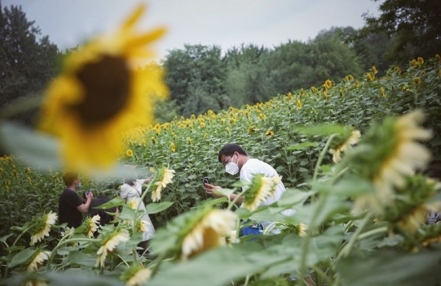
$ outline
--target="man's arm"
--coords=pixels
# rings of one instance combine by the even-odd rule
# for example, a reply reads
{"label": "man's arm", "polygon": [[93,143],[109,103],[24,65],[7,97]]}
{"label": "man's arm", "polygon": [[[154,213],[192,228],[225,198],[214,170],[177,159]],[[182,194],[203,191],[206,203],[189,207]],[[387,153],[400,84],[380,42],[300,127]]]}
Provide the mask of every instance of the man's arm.
{"label": "man's arm", "polygon": [[[219,186],[215,186],[211,184],[207,183],[205,183],[204,186],[206,193],[214,197],[219,198],[225,196],[216,192],[216,190],[220,190],[222,188]],[[234,201],[238,195],[239,194],[231,194],[229,198],[231,200],[229,201]],[[240,205],[243,201],[243,196],[240,196],[235,203]]]}
{"label": "man's arm", "polygon": [[[241,205],[243,203],[244,197],[243,195],[241,196],[237,199],[235,203],[239,205]],[[230,196],[230,200],[233,201],[235,200],[238,195],[239,194],[231,194]]]}
{"label": "man's arm", "polygon": [[88,192],[90,193],[86,194],[86,202],[82,204],[77,207],[78,211],[80,211],[82,213],[88,213],[90,205],[92,201],[93,197],[93,193],[92,192]]}

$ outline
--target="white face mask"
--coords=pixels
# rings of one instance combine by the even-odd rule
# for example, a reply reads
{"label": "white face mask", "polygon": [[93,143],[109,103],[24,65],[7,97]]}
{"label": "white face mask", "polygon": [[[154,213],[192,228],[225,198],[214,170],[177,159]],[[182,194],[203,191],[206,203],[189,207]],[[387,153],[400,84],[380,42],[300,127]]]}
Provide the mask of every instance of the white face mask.
{"label": "white face mask", "polygon": [[238,164],[232,161],[228,163],[225,166],[226,172],[230,174],[231,175],[236,175],[239,171],[239,169]]}
{"label": "white face mask", "polygon": [[235,175],[239,172],[239,168],[237,164],[233,162],[230,162],[226,164],[225,168],[227,173],[229,173],[231,175]]}

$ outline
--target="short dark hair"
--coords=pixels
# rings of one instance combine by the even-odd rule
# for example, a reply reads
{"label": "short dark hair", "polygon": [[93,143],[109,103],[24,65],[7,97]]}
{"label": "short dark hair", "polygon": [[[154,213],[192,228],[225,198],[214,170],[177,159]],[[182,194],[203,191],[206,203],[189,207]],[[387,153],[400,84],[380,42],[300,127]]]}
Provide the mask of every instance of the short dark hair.
{"label": "short dark hair", "polygon": [[130,186],[134,186],[134,184],[136,180],[137,179],[130,177],[126,177],[128,178],[124,178],[124,183],[130,185]]}
{"label": "short dark hair", "polygon": [[222,162],[221,157],[222,155],[227,156],[231,156],[235,153],[233,152],[238,152],[238,153],[243,155],[248,156],[248,155],[241,146],[235,143],[228,143],[230,144],[225,144],[221,149],[218,154],[218,160],[221,164]]}
{"label": "short dark hair", "polygon": [[65,172],[63,175],[63,180],[66,186],[68,187],[72,185],[75,180],[79,178],[79,177],[78,173],[74,172]]}

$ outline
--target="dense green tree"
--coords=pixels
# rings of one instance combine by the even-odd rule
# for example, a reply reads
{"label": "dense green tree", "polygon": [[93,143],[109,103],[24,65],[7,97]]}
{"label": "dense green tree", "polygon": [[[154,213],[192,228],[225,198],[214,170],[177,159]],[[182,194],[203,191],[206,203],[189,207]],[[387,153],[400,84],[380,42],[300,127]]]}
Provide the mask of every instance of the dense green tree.
{"label": "dense green tree", "polygon": [[[420,56],[427,58],[432,57],[437,53],[441,53],[441,1],[437,0],[385,0],[379,5],[380,14],[378,18],[370,15],[365,15],[366,26],[362,29],[363,35],[374,33],[385,33],[394,39],[394,45],[389,56],[390,59],[397,59],[403,63],[407,62],[411,59]],[[376,2],[379,0],[372,0]]]}
{"label": "dense green tree", "polygon": [[166,70],[166,82],[170,89],[170,95],[172,100],[174,100],[179,108],[180,115],[188,116],[205,112],[209,109],[217,111],[225,107],[224,102],[225,102],[224,87],[225,70],[221,55],[221,50],[219,46],[185,45],[183,50],[176,49],[170,52],[164,61],[163,65]]}
{"label": "dense green tree", "polygon": [[269,53],[268,49],[250,44],[252,45],[243,45],[239,48],[235,47],[226,51],[223,61],[226,66],[226,77],[224,87],[225,85],[226,96],[230,101],[231,105],[237,107],[246,104],[250,104],[260,102],[269,98],[263,87],[263,82],[266,77],[266,70],[262,64],[262,58]]}
{"label": "dense green tree", "polygon": [[184,50],[173,50],[167,56],[164,63],[167,73],[166,81],[171,91],[171,98],[176,105],[178,115],[185,116],[202,113],[210,109],[215,111],[233,106],[238,107],[243,105],[266,101],[277,95],[295,91],[301,88],[309,88],[313,86],[320,86],[327,79],[339,81],[349,74],[357,77],[374,66],[386,69],[390,63],[384,60],[383,56],[390,42],[384,34],[370,34],[367,38],[350,39],[359,32],[351,27],[336,28],[322,31],[312,40],[306,43],[296,41],[292,41],[270,49],[253,45],[243,45],[227,50],[222,58],[220,48],[198,45],[194,46],[186,45]]}
{"label": "dense green tree", "polygon": [[179,115],[177,111],[178,110],[178,106],[177,106],[175,101],[174,100],[171,100],[167,101],[160,101],[156,102],[155,107],[155,123],[163,123],[168,122],[174,119],[179,117]]}
{"label": "dense green tree", "polygon": [[308,60],[308,45],[304,43],[296,41],[288,41],[290,42],[278,46],[265,57],[262,62],[267,70],[267,77],[263,83],[267,98],[268,97],[272,97],[280,93],[283,94],[296,90],[303,87],[309,87],[315,83],[313,76],[313,69]]}
{"label": "dense green tree", "polygon": [[320,33],[314,40],[309,43],[308,48],[309,49],[308,56],[309,61],[308,66],[312,66],[314,69],[314,79],[317,83],[321,83],[327,79],[330,79],[335,81],[339,81],[347,75],[350,74],[357,76],[361,75],[363,71],[361,64],[358,59],[355,51],[351,50],[349,46],[336,37],[322,37]]}
{"label": "dense green tree", "polygon": [[393,46],[393,39],[391,39],[384,33],[373,33],[367,34],[363,37],[359,37],[360,30],[357,30],[352,27],[349,26],[345,27],[331,27],[330,29],[321,31],[316,38],[326,39],[335,38],[347,44],[350,49],[354,51],[361,66],[363,71],[367,71],[375,65],[378,71],[383,72],[387,70],[391,64],[395,64],[397,62],[389,60],[387,52],[392,44]]}
{"label": "dense green tree", "polygon": [[[30,95],[35,95],[41,93],[47,83],[55,74],[57,70],[57,59],[58,47],[50,42],[48,36],[40,37],[40,32],[39,28],[35,26],[34,21],[28,21],[24,12],[18,6],[2,7],[0,2],[0,42],[2,43],[0,49],[0,106],[3,106],[20,97]],[[32,113],[20,118],[27,123],[31,122]]]}

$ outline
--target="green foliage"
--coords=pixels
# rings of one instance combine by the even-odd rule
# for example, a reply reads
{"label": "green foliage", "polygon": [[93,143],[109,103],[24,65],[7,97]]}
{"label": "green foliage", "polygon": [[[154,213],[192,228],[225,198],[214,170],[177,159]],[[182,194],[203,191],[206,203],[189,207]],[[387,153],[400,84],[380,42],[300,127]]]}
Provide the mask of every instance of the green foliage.
{"label": "green foliage", "polygon": [[[24,96],[36,96],[41,92],[48,82],[56,74],[58,51],[57,46],[50,42],[48,36],[40,37],[40,29],[36,27],[32,21],[28,21],[24,12],[18,6],[2,7],[0,3],[0,41],[2,44],[0,48],[0,106],[4,106],[12,101]],[[33,123],[33,118],[35,110],[22,116],[21,120],[29,124]]]}
{"label": "green foliage", "polygon": [[225,75],[224,68],[221,64],[221,50],[218,46],[209,47],[198,45],[185,45],[184,50],[175,50],[171,51],[164,61],[163,65],[167,72],[166,81],[171,93],[171,99],[175,101],[180,110],[180,115],[189,116],[192,114],[205,112],[209,109],[218,110],[225,107],[222,101],[223,89],[223,82]]}
{"label": "green foliage", "polygon": [[362,33],[366,34],[371,33],[386,33],[394,39],[394,45],[392,48],[393,58],[398,59],[402,63],[411,58],[419,56],[426,57],[432,57],[441,50],[441,23],[439,20],[441,13],[441,4],[439,1],[427,0],[418,1],[408,0],[386,0],[381,3],[379,7],[381,14],[378,18],[366,14],[366,25],[362,28]]}
{"label": "green foliage", "polygon": [[[153,270],[153,277],[148,283],[155,285],[193,285],[203,283],[209,276],[213,285],[224,285],[228,283],[258,284],[292,282],[296,285],[313,279],[317,285],[353,285],[358,278],[363,286],[378,283],[432,283],[437,277],[430,266],[439,259],[439,254],[426,246],[433,244],[437,251],[441,229],[437,226],[420,226],[418,233],[409,233],[402,227],[408,221],[412,222],[414,212],[423,208],[425,203],[439,201],[434,184],[427,184],[424,177],[410,176],[404,186],[395,190],[398,195],[384,212],[373,220],[370,214],[355,216],[351,211],[354,199],[373,192],[373,183],[354,175],[361,162],[353,162],[351,169],[334,168],[328,151],[335,137],[338,142],[347,137],[350,130],[359,129],[362,135],[378,132],[385,136],[394,121],[385,117],[404,114],[416,108],[423,109],[427,117],[426,127],[433,130],[434,138],[426,144],[432,151],[434,160],[440,160],[440,129],[441,57],[430,59],[414,58],[404,71],[397,67],[391,67],[382,77],[378,77],[374,67],[361,78],[346,77],[340,82],[327,80],[319,86],[280,95],[266,102],[216,113],[210,110],[203,115],[173,120],[141,131],[142,138],[130,138],[126,140],[131,152],[120,161],[143,168],[156,168],[167,167],[176,171],[174,179],[162,192],[160,203],[152,203],[148,195],[143,197],[158,233],[152,244],[159,255],[155,260],[141,258],[139,262],[131,253],[141,239],[132,226],[129,241],[110,254],[101,270],[95,264],[99,244],[125,227],[136,225],[137,212],[126,207],[118,197],[118,181],[94,182],[86,180],[85,189],[92,188],[97,195],[105,193],[115,198],[108,205],[122,207],[119,227],[105,226],[96,240],[84,238],[84,227],[79,228],[68,240],[60,237],[57,225],[47,240],[37,246],[55,249],[40,274],[19,275],[32,257],[40,249],[27,247],[32,224],[37,222],[42,213],[56,212],[58,195],[64,187],[59,173],[48,171],[41,173],[19,164],[12,157],[2,157],[0,167],[3,175],[0,181],[1,198],[0,218],[4,226],[1,233],[3,267],[11,271],[12,278],[7,282],[14,285],[34,276],[40,279],[71,279],[71,272],[84,273],[82,282],[86,285],[107,281],[112,283],[133,264],[140,263]],[[212,182],[225,188],[224,193],[238,191],[240,187],[235,178],[226,175],[217,160],[217,151],[227,142],[239,142],[252,157],[259,158],[276,167],[288,189],[276,204],[260,208],[254,212],[238,209],[236,213],[240,219],[265,220],[275,221],[272,227],[281,232],[277,236],[269,230],[252,242],[243,239],[229,247],[218,248],[198,255],[185,263],[167,255],[182,248],[183,235],[202,218],[192,216],[192,211],[209,199],[202,187],[201,178],[209,177]],[[14,144],[12,139],[4,141],[23,150],[23,154],[42,153],[45,140],[27,140],[30,131],[19,129],[20,144]],[[2,124],[2,136],[11,139],[17,130],[13,125]],[[415,263],[419,265],[412,270],[396,273],[390,270]],[[351,154],[363,153],[366,159],[376,152],[367,152],[366,146],[361,146]],[[371,146],[381,152],[391,147],[374,141]],[[297,209],[295,216],[285,216],[279,213],[288,208]],[[209,204],[221,207],[232,204],[224,200],[214,200]],[[302,223],[309,226],[306,236],[300,236]],[[366,269],[373,269],[382,275],[371,277]],[[91,267],[99,277],[89,275]],[[59,276],[52,270],[67,271]],[[387,237],[387,231],[395,233],[394,237]],[[421,253],[411,253],[415,249],[420,249]],[[346,269],[356,263],[354,270]]]}
{"label": "green foliage", "polygon": [[271,50],[252,45],[236,47],[226,51],[225,55],[221,56],[220,50],[216,47],[208,47],[199,45],[193,46],[186,45],[184,50],[172,50],[167,56],[163,66],[168,70],[166,80],[171,92],[171,98],[178,108],[178,114],[188,118],[192,114],[199,115],[209,110],[218,111],[232,106],[239,107],[248,104],[254,104],[267,101],[278,94],[284,94],[303,88],[320,85],[324,79],[339,80],[346,75],[361,76],[363,69],[359,59],[356,54],[357,50],[352,48],[337,36],[337,32],[331,31],[327,33],[320,34],[312,41],[305,43],[295,41],[280,45]]}

